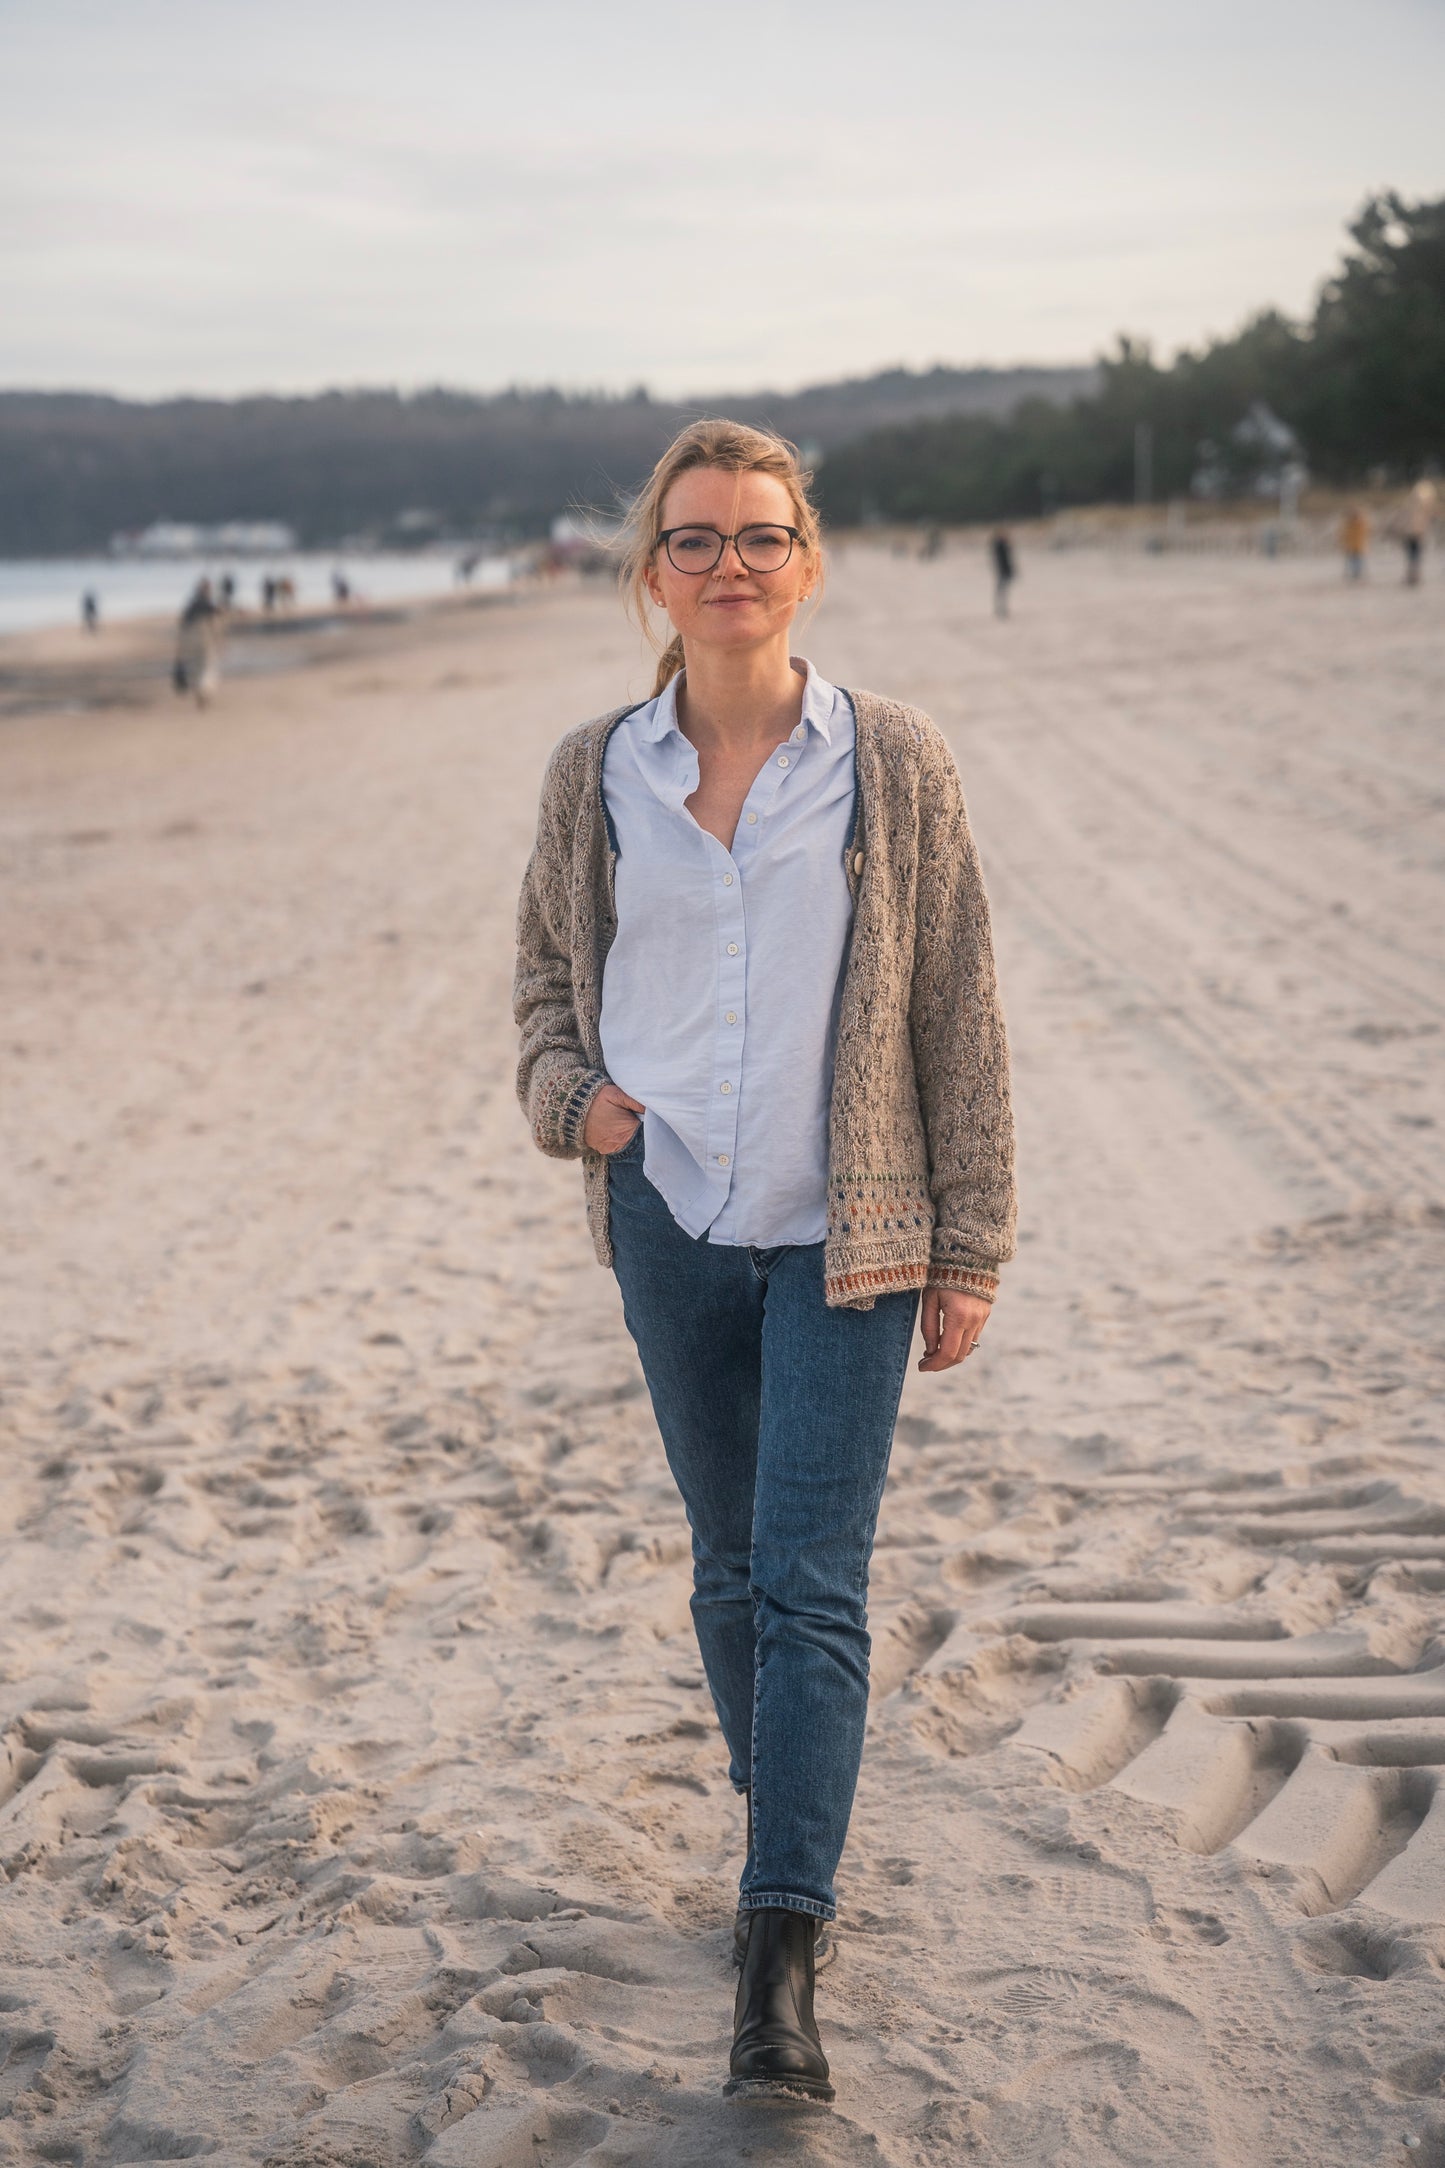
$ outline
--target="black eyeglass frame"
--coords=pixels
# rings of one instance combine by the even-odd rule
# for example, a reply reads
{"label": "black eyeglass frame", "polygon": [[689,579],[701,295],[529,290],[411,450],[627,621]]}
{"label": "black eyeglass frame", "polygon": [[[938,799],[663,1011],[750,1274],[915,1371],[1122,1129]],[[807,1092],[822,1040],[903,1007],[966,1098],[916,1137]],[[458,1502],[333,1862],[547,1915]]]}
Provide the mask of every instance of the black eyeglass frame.
{"label": "black eyeglass frame", "polygon": [[[704,523],[688,523],[660,532],[656,539],[655,548],[665,548],[672,568],[685,576],[706,576],[716,570],[722,561],[729,543],[733,545],[741,562],[747,570],[765,574],[782,570],[791,560],[794,547],[805,539],[801,531],[782,522],[758,521],[735,534],[724,534]],[[788,554],[779,565],[763,569],[750,564],[742,549],[741,536],[760,529],[785,533],[791,538]],[[710,533],[716,536],[719,544],[717,555],[709,566],[700,568],[679,566],[671,553],[670,542],[674,534],[685,533]]]}

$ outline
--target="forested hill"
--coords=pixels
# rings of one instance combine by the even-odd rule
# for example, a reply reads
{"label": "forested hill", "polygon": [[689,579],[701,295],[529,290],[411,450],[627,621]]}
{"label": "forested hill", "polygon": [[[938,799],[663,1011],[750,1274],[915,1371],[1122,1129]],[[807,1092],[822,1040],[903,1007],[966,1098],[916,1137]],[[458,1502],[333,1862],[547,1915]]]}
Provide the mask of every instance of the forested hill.
{"label": "forested hill", "polygon": [[1161,499],[1195,492],[1235,498],[1271,491],[1286,470],[1307,471],[1317,481],[1353,487],[1367,480],[1398,486],[1445,470],[1445,198],[1411,202],[1389,191],[1368,200],[1348,227],[1349,245],[1304,322],[1266,309],[1233,334],[1161,364],[1143,342],[1126,339],[1102,362],[1097,389],[1065,405],[1023,401],[1009,418],[959,414],[891,422],[852,439],[827,460],[821,476],[824,510],[840,526],[867,518],[954,523],[1033,515],[1060,507],[1128,500],[1140,485],[1140,432],[1148,445],[1148,495]]}
{"label": "forested hill", "polygon": [[955,415],[1004,417],[1025,400],[1066,403],[1093,387],[1092,368],[894,370],[783,394],[764,393],[680,402],[654,400],[643,391],[624,396],[571,395],[549,390],[513,390],[484,398],[441,389],[405,397],[393,391],[338,391],[308,398],[189,399],[143,404],[94,394],[0,393],[0,556],[103,549],[112,535],[162,520],[278,519],[290,523],[306,543],[326,545],[360,533],[392,538],[406,513],[433,515],[431,529],[414,517],[409,530],[466,536],[499,524],[537,533],[556,512],[579,503],[607,508],[639,482],[679,425],[700,413],[724,413],[768,426],[823,452],[880,427]]}

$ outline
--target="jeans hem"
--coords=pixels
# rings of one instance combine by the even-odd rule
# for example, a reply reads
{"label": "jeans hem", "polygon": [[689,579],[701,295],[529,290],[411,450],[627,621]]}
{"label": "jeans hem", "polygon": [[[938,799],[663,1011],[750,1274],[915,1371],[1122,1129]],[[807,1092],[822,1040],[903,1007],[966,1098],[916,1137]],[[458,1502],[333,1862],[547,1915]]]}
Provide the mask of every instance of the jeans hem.
{"label": "jeans hem", "polygon": [[787,1892],[740,1893],[738,1911],[749,1912],[764,1909],[781,1909],[802,1913],[819,1920],[834,1922],[836,1918],[836,1906]]}

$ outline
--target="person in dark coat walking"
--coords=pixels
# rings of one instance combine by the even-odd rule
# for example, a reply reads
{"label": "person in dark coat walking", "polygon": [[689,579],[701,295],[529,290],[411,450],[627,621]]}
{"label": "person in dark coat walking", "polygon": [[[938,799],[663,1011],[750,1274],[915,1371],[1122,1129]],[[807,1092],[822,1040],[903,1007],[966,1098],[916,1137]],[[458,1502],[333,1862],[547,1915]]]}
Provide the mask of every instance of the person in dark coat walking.
{"label": "person in dark coat walking", "polygon": [[192,693],[200,707],[205,707],[214,695],[220,683],[220,627],[223,614],[214,597],[209,578],[203,577],[197,583],[180,617],[172,681],[177,693]]}
{"label": "person in dark coat walking", "polygon": [[1009,616],[1009,590],[1016,576],[1016,561],[1011,539],[1006,530],[999,528],[993,534],[990,541],[990,553],[995,579],[994,606],[996,616],[1003,618]]}

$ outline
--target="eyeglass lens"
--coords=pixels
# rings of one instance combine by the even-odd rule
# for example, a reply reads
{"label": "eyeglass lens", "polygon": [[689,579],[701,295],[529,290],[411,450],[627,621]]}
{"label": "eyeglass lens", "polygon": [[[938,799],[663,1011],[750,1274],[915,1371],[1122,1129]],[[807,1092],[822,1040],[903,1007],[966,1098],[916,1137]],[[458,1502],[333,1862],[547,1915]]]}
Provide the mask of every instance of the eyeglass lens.
{"label": "eyeglass lens", "polygon": [[[735,540],[738,556],[748,569],[758,572],[776,571],[789,561],[794,539],[786,528],[761,525],[742,530]],[[676,570],[698,573],[713,570],[723,554],[724,538],[711,528],[681,528],[671,532],[667,544],[669,557]]]}

